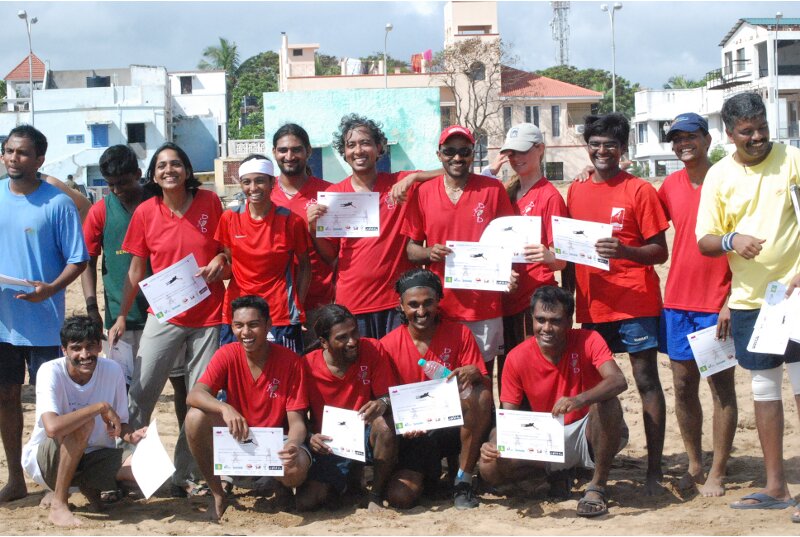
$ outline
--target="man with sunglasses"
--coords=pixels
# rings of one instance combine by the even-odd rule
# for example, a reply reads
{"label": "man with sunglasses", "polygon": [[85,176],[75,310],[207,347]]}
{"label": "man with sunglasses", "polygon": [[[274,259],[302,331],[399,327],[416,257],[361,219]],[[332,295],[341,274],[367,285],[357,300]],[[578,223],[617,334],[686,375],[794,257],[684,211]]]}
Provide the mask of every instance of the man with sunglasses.
{"label": "man with sunglasses", "polygon": [[[473,174],[472,169],[475,139],[469,129],[457,125],[446,128],[440,135],[437,154],[444,170],[444,174],[422,184],[410,203],[408,216],[401,232],[408,237],[407,254],[412,263],[427,265],[444,281],[444,259],[452,251],[444,245],[449,241],[479,241],[484,230],[494,218],[514,215],[509,198],[500,182],[485,176]],[[446,319],[464,322],[476,337],[488,371],[492,371],[494,356],[503,353],[502,294],[494,291],[462,290],[445,289],[441,309]]]}
{"label": "man with sunglasses", "polygon": [[566,195],[570,218],[612,224],[612,236],[598,240],[595,246],[598,255],[610,260],[608,271],[579,264],[574,265],[576,300],[576,319],[585,328],[595,330],[602,335],[613,353],[629,353],[634,377],[642,402],[648,457],[645,491],[649,496],[663,492],[661,464],[665,431],[665,400],[658,374],[657,360],[659,321],[662,304],[659,280],[653,265],[664,263],[668,257],[665,232],[669,225],[656,191],[649,183],[627,173],[620,168],[620,160],[628,145],[629,121],[621,114],[614,113],[601,116],[586,116],[584,137],[594,170],[586,182],[573,182]]}

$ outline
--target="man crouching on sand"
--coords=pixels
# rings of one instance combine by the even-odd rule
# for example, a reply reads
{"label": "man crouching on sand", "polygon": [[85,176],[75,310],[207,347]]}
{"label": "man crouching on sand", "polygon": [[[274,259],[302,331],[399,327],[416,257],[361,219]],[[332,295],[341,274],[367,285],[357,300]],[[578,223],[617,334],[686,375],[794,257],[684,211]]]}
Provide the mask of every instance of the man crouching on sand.
{"label": "man crouching on sand", "polygon": [[81,520],[70,511],[68,504],[70,486],[77,486],[89,501],[92,510],[101,510],[100,491],[118,489],[118,482],[135,487],[135,482],[130,465],[130,455],[115,447],[117,437],[135,446],[146,435],[146,426],[133,432],[128,425],[128,403],[124,375],[120,366],[112,360],[97,357],[101,349],[102,327],[86,316],[75,316],[65,320],[60,336],[64,357],[48,362],[40,367],[36,381],[36,421],[31,438],[23,448],[22,461],[26,473],[36,482],[50,489],[40,504],[50,508],[49,520],[57,526],[72,527],[82,525]]}
{"label": "man crouching on sand", "polygon": [[[311,462],[310,452],[304,444],[307,433],[305,417],[308,406],[302,359],[287,348],[268,342],[267,335],[270,329],[269,307],[265,300],[257,296],[247,295],[232,301],[232,330],[238,341],[219,348],[212,358],[205,372],[190,391],[186,402],[192,407],[186,417],[185,425],[189,446],[212,492],[213,499],[209,513],[213,520],[219,520],[227,507],[226,495],[219,476],[214,475],[212,427],[227,427],[234,438],[241,442],[249,437],[249,427],[282,427],[286,435],[284,447],[278,454],[284,466],[284,475],[275,479],[286,487],[298,487],[305,481]],[[220,389],[227,390],[227,402],[218,401],[215,396]]]}

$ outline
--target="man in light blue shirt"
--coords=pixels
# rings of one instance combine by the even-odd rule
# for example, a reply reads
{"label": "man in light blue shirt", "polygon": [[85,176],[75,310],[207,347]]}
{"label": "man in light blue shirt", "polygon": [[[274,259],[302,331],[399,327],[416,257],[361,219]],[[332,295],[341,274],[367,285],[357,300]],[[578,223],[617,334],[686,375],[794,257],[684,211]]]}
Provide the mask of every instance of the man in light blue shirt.
{"label": "man in light blue shirt", "polygon": [[32,126],[22,125],[11,130],[3,148],[2,160],[10,178],[0,181],[0,274],[29,281],[31,286],[19,286],[0,283],[0,428],[9,474],[8,482],[0,491],[0,503],[24,497],[27,493],[21,464],[22,428],[21,386],[24,382],[27,363],[30,384],[34,384],[38,369],[41,364],[59,356],[59,330],[64,321],[66,286],[77,278],[85,268],[88,256],[76,207],[72,201],[58,189],[36,177],[37,172],[44,162],[47,145],[46,137]]}

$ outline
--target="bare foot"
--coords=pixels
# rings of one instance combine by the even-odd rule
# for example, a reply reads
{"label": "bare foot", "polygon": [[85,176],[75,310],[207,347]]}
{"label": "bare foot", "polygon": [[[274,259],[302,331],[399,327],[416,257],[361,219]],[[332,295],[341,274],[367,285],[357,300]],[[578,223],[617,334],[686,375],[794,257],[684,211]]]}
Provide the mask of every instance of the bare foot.
{"label": "bare foot", "polygon": [[697,485],[704,482],[702,470],[699,474],[695,474],[688,472],[682,475],[677,484],[678,490],[682,491],[686,491],[694,489]]}
{"label": "bare foot", "polygon": [[725,493],[725,489],[721,477],[709,475],[704,485],[698,488],[700,494],[705,497],[722,497]]}
{"label": "bare foot", "polygon": [[367,505],[367,511],[371,513],[379,513],[384,511],[385,509],[382,503],[383,502],[377,502],[373,500],[370,500]]}
{"label": "bare foot", "polygon": [[218,523],[226,510],[228,506],[227,499],[224,494],[219,496],[212,494],[212,500],[210,504],[208,513],[211,520]]}
{"label": "bare foot", "polygon": [[645,495],[650,496],[656,496],[664,494],[666,490],[664,486],[661,482],[664,476],[647,476],[645,484]]}
{"label": "bare foot", "polygon": [[43,508],[44,509],[49,509],[51,506],[54,497],[54,493],[52,491],[48,491],[43,497],[41,501],[40,502],[39,507]]}
{"label": "bare foot", "polygon": [[18,483],[10,481],[0,490],[0,503],[7,502],[23,498],[27,496],[27,488],[24,481]]}
{"label": "bare foot", "polygon": [[80,518],[77,517],[71,512],[66,504],[52,502],[50,510],[49,519],[54,525],[62,527],[76,527],[82,525],[83,523]]}

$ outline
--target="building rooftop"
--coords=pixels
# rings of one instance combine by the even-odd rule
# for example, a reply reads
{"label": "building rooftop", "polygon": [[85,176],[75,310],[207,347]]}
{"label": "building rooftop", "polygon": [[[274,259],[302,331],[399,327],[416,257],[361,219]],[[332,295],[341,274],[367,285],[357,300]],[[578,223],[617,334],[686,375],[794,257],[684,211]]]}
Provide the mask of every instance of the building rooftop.
{"label": "building rooftop", "polygon": [[[747,23],[756,26],[763,26],[773,31],[778,23],[778,19],[774,17],[770,18],[750,18],[740,18],[722,40],[719,44],[720,47],[724,46],[727,42],[739,28],[742,24]],[[800,29],[800,18],[780,18],[780,28],[784,30],[796,30]]]}
{"label": "building rooftop", "polygon": [[[25,82],[29,81],[29,56],[26,55],[24,59],[4,77],[4,81],[14,81]],[[32,77],[34,81],[44,81],[45,72],[46,68],[44,62],[34,54],[31,54],[32,60]]]}
{"label": "building rooftop", "polygon": [[508,97],[524,96],[529,97],[588,97],[600,99],[603,95],[602,93],[533,73],[523,71],[503,65],[502,71],[501,96]]}

